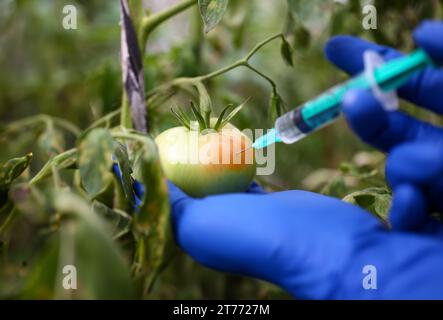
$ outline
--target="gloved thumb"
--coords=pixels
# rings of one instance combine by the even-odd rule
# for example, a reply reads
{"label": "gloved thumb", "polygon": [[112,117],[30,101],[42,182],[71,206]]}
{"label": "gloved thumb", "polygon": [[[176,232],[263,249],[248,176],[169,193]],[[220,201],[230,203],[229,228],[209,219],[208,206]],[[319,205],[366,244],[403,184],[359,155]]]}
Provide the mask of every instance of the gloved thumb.
{"label": "gloved thumb", "polygon": [[168,188],[172,214],[175,219],[179,217],[181,212],[183,211],[184,205],[188,203],[194,199],[192,198],[170,181],[168,181]]}

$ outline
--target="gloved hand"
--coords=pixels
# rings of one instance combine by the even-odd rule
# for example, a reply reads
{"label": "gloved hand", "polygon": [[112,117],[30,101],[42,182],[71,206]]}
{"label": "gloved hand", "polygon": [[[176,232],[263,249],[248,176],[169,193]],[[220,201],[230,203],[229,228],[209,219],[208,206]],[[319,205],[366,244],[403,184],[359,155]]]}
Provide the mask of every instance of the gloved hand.
{"label": "gloved hand", "polygon": [[[405,233],[392,233],[385,229],[380,221],[364,210],[336,199],[305,191],[289,191],[264,194],[255,186],[254,191],[242,194],[231,194],[212,196],[201,199],[190,198],[175,186],[169,184],[175,235],[179,246],[201,264],[219,270],[263,279],[281,286],[298,298],[320,299],[423,298],[443,298],[443,275],[440,271],[443,264],[443,243],[440,239]],[[367,290],[363,285],[365,266],[375,266],[377,290]]]}
{"label": "gloved hand", "polygon": [[[395,193],[391,214],[391,223],[398,232],[386,230],[379,221],[365,211],[335,199],[305,191],[288,191],[263,195],[255,186],[254,192],[214,196],[201,199],[192,199],[171,184],[170,193],[176,239],[179,245],[195,259],[206,266],[224,271],[242,274],[267,280],[285,288],[295,296],[303,298],[348,298],[352,299],[371,298],[443,298],[443,275],[440,271],[443,261],[443,234],[441,225],[427,217],[429,206],[437,207],[439,198],[432,195],[433,189],[440,190],[443,173],[442,147],[436,147],[443,138],[442,130],[398,112],[386,113],[369,92],[352,92],[346,98],[344,109],[352,128],[367,142],[385,151],[394,149],[388,160],[387,175]],[[347,71],[355,74],[362,69],[362,52],[367,49],[375,49],[390,58],[400,55],[396,51],[350,37],[337,37],[329,42],[326,51],[328,58]],[[437,90],[443,87],[443,71],[426,70],[406,84],[400,91],[402,97],[435,111],[443,111],[443,94]],[[443,58],[442,44],[432,40],[443,38],[442,23],[427,23],[417,30],[414,35],[417,43],[437,61]],[[368,265],[375,266],[377,273],[377,290],[367,290],[363,287],[364,269]],[[419,229],[422,233],[402,232]]]}
{"label": "gloved hand", "polygon": [[[394,156],[389,161],[386,169],[388,179],[396,195],[396,189],[403,184],[392,180],[390,171],[402,171],[412,182],[415,192],[410,189],[410,196],[416,198],[421,196],[425,197],[427,209],[443,212],[443,202],[440,197],[443,193],[443,176],[428,172],[429,166],[422,166],[423,162],[440,161],[443,149],[443,133],[442,129],[416,119],[400,111],[392,112],[385,111],[371,93],[367,91],[350,91],[345,98],[343,106],[343,111],[351,127],[363,141],[383,151],[388,152],[408,142],[407,150],[399,151],[405,158]],[[336,65],[352,75],[362,71],[364,67],[362,58],[364,50],[372,50],[378,52],[387,60],[400,56],[401,52],[381,46],[350,36],[339,36],[330,40],[326,46],[325,51],[327,58]],[[398,92],[400,96],[413,103],[438,113],[443,113],[443,70],[430,68],[415,76],[404,86]],[[443,42],[436,40],[443,38],[443,23],[439,21],[429,21],[420,25],[413,34],[415,43],[426,51],[436,63],[443,63]],[[406,158],[416,162],[416,166],[409,165]],[[427,180],[427,185],[421,184],[420,179]],[[430,174],[434,179],[427,178]],[[397,227],[395,222],[392,227]],[[392,216],[393,219],[401,220]],[[422,195],[416,194],[419,191]]]}

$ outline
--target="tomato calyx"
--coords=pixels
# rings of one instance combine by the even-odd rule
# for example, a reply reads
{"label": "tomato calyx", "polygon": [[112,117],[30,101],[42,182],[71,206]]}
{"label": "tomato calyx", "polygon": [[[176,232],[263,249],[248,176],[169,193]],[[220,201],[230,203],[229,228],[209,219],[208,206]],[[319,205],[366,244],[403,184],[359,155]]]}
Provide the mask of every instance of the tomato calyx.
{"label": "tomato calyx", "polygon": [[[199,131],[203,133],[210,131],[219,131],[234,118],[237,113],[244,107],[249,100],[249,98],[244,102],[236,107],[232,104],[228,104],[222,111],[216,121],[211,121],[211,117],[208,118],[203,116],[202,108],[196,106],[193,101],[190,101],[190,108],[195,119],[196,120],[192,120],[182,109],[172,107],[171,111],[181,125],[189,130],[193,130],[197,127]],[[197,121],[198,126],[191,125]]]}

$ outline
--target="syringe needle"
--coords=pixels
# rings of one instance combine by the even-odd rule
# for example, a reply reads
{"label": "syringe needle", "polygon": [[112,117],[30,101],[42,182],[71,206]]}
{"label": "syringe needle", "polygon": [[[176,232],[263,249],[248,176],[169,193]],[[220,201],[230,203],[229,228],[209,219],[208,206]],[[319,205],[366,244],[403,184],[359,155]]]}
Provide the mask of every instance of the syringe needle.
{"label": "syringe needle", "polygon": [[237,152],[236,155],[240,154],[252,148],[252,146],[250,146]]}

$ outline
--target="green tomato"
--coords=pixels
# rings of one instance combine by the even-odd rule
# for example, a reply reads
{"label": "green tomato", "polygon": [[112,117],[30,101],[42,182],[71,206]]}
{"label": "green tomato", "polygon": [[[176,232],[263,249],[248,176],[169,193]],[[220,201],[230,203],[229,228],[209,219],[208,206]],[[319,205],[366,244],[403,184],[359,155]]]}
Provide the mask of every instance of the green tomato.
{"label": "green tomato", "polygon": [[240,151],[253,145],[251,140],[231,124],[227,124],[221,131],[200,132],[181,127],[175,127],[163,132],[155,139],[158,146],[162,168],[167,178],[189,195],[195,197],[203,197],[207,195],[245,191],[250,184],[254,177],[256,168],[253,157],[253,149],[240,153]]}

